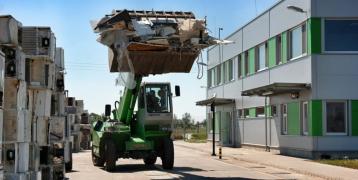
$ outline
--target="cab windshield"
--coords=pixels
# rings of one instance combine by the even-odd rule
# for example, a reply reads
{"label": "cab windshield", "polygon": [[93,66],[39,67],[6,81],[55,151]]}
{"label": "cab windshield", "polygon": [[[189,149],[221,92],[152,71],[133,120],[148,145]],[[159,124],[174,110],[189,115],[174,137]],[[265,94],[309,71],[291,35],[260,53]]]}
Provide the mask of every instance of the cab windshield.
{"label": "cab windshield", "polygon": [[153,85],[149,84],[151,85],[146,85],[145,89],[146,99],[147,112],[150,113],[169,113],[171,110],[170,96],[169,87],[168,85],[160,84]]}

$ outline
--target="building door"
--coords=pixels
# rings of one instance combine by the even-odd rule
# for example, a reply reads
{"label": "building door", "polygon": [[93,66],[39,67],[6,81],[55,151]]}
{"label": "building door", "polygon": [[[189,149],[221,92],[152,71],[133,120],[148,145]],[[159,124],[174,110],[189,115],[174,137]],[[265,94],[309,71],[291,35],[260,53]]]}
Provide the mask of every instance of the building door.
{"label": "building door", "polygon": [[220,125],[222,126],[220,127],[221,133],[221,140],[223,145],[226,146],[231,146],[233,145],[232,136],[233,129],[231,128],[233,127],[232,125],[233,123],[232,112],[222,112],[221,121]]}

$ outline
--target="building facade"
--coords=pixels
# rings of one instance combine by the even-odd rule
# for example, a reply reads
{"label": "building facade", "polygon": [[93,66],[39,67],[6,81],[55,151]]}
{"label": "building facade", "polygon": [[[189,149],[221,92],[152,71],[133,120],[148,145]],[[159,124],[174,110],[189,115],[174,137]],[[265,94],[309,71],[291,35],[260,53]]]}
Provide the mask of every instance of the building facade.
{"label": "building facade", "polygon": [[[235,103],[215,107],[216,128],[215,132],[224,145],[237,146],[245,145],[279,149],[282,154],[312,158],[340,155],[356,156],[358,152],[358,18],[358,0],[282,0],[266,11],[230,35],[226,39],[235,43],[227,45],[218,45],[208,49],[208,85],[207,98],[213,97],[233,99]],[[208,107],[209,131],[209,139],[212,134],[211,122],[212,116]]]}

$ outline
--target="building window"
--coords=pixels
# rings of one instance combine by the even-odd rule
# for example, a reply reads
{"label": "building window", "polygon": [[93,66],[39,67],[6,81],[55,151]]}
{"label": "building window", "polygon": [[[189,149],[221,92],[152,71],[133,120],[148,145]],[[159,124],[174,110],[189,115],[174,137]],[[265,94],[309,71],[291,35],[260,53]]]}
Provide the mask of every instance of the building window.
{"label": "building window", "polygon": [[326,133],[328,134],[341,135],[346,135],[347,133],[347,117],[346,102],[344,101],[330,101],[326,102],[325,110],[326,120]]}
{"label": "building window", "polygon": [[220,65],[216,66],[216,83],[217,81],[216,85],[220,85],[222,82],[222,64],[218,64]]}
{"label": "building window", "polygon": [[233,59],[231,59],[227,61],[227,69],[228,77],[228,81],[232,81],[233,79]]}
{"label": "building window", "polygon": [[305,53],[306,53],[306,26],[304,25],[302,25],[290,31],[289,32],[289,46],[288,51],[289,49],[288,55],[289,53],[289,59],[295,58],[300,56]]}
{"label": "building window", "polygon": [[271,115],[272,117],[276,117],[277,115],[277,109],[276,105],[272,105],[271,108]]}
{"label": "building window", "polygon": [[265,111],[264,107],[256,107],[256,117],[265,117]]}
{"label": "building window", "polygon": [[304,135],[308,135],[308,128],[309,130],[308,123],[309,125],[308,120],[308,102],[303,102],[302,105],[302,113],[301,111],[302,115],[301,114],[302,118],[302,134]]}
{"label": "building window", "polygon": [[241,55],[238,55],[237,62],[238,62],[237,65],[238,72],[237,70],[238,74],[238,78],[241,78],[243,76],[242,71],[242,66]]}
{"label": "building window", "polygon": [[245,71],[246,75],[249,75],[249,54],[247,50],[244,54],[245,59],[244,57],[245,61],[244,59],[245,63]]}
{"label": "building window", "polygon": [[325,20],[324,23],[324,45],[325,51],[339,51],[354,52],[358,51],[358,20],[356,19],[347,20],[349,19],[345,20]]}
{"label": "building window", "polygon": [[213,88],[216,84],[217,86],[217,67],[214,67],[212,70],[211,74],[212,76],[212,86]]}
{"label": "building window", "polygon": [[260,45],[256,48],[255,68],[256,72],[257,71],[265,69],[267,66],[267,55],[266,51],[267,49],[267,45],[268,44],[264,43]]}
{"label": "building window", "polygon": [[288,125],[287,121],[288,123],[287,108],[287,104],[284,104],[280,107],[282,107],[281,110],[282,117],[281,118],[281,131],[283,135],[286,135],[287,133]]}
{"label": "building window", "polygon": [[208,70],[207,80],[208,84],[207,85],[208,87],[212,87],[212,70],[210,70],[212,69]]}
{"label": "building window", "polygon": [[242,110],[244,111],[244,116],[245,118],[249,118],[250,117],[249,110],[250,109],[246,109]]}
{"label": "building window", "polygon": [[244,116],[244,110],[242,109],[237,109],[237,118],[243,118]]}
{"label": "building window", "polygon": [[276,65],[280,64],[282,59],[281,56],[281,50],[282,46],[281,48],[282,44],[281,35],[278,35],[276,38]]}

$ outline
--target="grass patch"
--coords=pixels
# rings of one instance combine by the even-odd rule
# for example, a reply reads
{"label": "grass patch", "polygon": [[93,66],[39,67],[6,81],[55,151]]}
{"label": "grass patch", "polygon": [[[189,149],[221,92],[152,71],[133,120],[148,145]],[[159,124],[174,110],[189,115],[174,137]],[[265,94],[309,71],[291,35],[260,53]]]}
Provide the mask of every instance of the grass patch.
{"label": "grass patch", "polygon": [[315,161],[320,163],[332,165],[345,167],[354,169],[358,169],[358,160],[344,160],[338,159],[334,160],[328,159],[330,160],[326,159],[322,159],[324,160],[319,160]]}
{"label": "grass patch", "polygon": [[205,140],[201,139],[189,139],[187,140],[186,141],[186,142],[193,143],[206,143],[207,142],[206,138]]}

